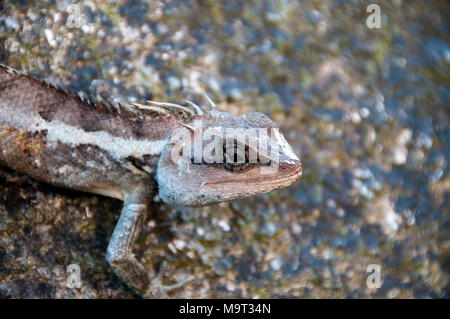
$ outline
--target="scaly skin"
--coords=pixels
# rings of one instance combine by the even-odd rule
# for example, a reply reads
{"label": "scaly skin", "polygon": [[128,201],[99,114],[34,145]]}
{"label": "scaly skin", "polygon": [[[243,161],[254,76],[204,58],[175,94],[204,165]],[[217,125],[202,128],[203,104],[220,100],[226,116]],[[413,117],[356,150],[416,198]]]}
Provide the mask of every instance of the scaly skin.
{"label": "scaly skin", "polygon": [[[163,200],[174,205],[201,206],[263,193],[278,188],[288,186],[301,177],[302,170],[300,162],[280,133],[270,137],[268,143],[278,150],[276,162],[279,169],[269,174],[262,174],[260,169],[264,164],[234,165],[181,162],[173,157],[174,151],[186,137],[199,140],[193,132],[198,122],[201,128],[273,128],[273,123],[262,113],[252,113],[236,116],[213,109],[209,111],[188,102],[186,106],[164,103],[130,104],[118,94],[117,90],[105,82],[97,80],[93,81],[91,91],[97,102],[83,99],[60,88],[16,71],[0,64],[0,163],[37,179],[57,186],[99,194],[123,200],[124,204],[119,221],[114,231],[107,249],[107,260],[117,275],[137,293],[145,297],[166,297],[166,291],[180,286],[185,281],[173,286],[161,286],[159,276],[144,268],[135,258],[131,250],[148,210],[148,204],[158,192]],[[232,143],[240,143],[238,137]]]}

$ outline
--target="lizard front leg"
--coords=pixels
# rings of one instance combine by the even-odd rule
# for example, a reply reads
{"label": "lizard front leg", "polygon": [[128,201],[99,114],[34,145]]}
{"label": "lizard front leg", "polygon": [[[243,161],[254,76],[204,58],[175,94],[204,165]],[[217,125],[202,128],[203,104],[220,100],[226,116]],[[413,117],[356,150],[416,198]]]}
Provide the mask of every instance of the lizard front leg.
{"label": "lizard front leg", "polygon": [[153,271],[149,272],[137,260],[132,252],[132,248],[141,228],[148,210],[148,192],[142,192],[136,191],[125,197],[124,204],[118,223],[115,228],[107,249],[106,259],[118,277],[138,294],[144,297],[162,298],[167,297],[165,292],[179,287],[190,279],[171,286],[164,286],[160,284],[161,271],[165,267],[161,267],[160,273],[154,276]]}

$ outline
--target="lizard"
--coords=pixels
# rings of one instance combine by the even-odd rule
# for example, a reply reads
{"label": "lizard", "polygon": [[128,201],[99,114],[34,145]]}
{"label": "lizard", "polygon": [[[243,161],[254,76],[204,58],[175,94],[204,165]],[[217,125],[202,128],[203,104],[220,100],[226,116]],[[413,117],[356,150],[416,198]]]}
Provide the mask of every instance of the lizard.
{"label": "lizard", "polygon": [[[130,103],[120,95],[116,87],[103,80],[94,80],[90,87],[91,97],[82,96],[0,63],[0,164],[39,180],[56,186],[115,198],[123,201],[123,208],[106,249],[106,259],[116,275],[137,294],[143,297],[167,297],[167,291],[180,287],[192,277],[172,285],[163,285],[161,278],[162,271],[146,270],[133,255],[133,245],[140,231],[152,199],[158,194],[163,201],[176,206],[201,206],[253,196],[291,185],[302,176],[302,165],[291,146],[280,132],[265,136],[265,143],[270,146],[270,154],[250,142],[250,136],[241,141],[239,136],[228,137],[223,135],[215,140],[219,146],[214,152],[221,159],[229,154],[225,160],[215,163],[207,162],[193,153],[194,145],[204,146],[203,140],[199,141],[196,132],[203,129],[213,128],[222,132],[226,128],[255,128],[265,130],[274,129],[271,119],[259,111],[236,115],[219,110],[209,97],[205,95],[210,107],[200,106],[190,101],[180,104],[150,101],[143,103]],[[239,161],[230,149],[231,144],[231,150],[244,149],[245,156],[243,161]],[[266,161],[257,160],[249,163],[249,148]],[[261,173],[261,169],[277,163],[276,170]],[[186,147],[186,137],[194,142]]]}

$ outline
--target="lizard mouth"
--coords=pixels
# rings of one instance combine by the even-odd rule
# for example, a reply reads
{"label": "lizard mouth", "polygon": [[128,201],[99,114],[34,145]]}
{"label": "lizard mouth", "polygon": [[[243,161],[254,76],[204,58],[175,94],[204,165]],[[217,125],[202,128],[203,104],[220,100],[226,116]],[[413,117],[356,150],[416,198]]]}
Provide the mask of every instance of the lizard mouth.
{"label": "lizard mouth", "polygon": [[241,173],[234,174],[234,176],[226,176],[219,180],[212,180],[202,183],[199,191],[208,192],[220,192],[225,195],[230,196],[230,199],[240,198],[256,194],[263,193],[283,187],[289,186],[302,177],[302,166],[300,162],[293,164],[282,164],[278,167],[277,171],[272,174],[259,174],[260,167],[255,168]]}

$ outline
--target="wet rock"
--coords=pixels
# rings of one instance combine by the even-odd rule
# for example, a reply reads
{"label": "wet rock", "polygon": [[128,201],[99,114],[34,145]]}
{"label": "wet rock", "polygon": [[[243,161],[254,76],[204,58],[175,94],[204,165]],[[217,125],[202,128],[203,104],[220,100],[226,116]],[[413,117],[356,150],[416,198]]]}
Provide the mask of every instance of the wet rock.
{"label": "wet rock", "polygon": [[138,0],[134,0],[132,1],[128,1],[122,4],[119,8],[119,13],[126,18],[129,23],[135,25],[139,25],[145,22],[145,17],[149,9],[148,5],[146,2]]}
{"label": "wet rock", "polygon": [[[301,157],[305,169],[302,180],[290,187],[266,195],[203,208],[172,208],[158,200],[154,202],[134,251],[147,269],[156,269],[164,259],[168,265],[167,280],[195,273],[196,279],[174,293],[175,297],[200,298],[264,298],[268,297],[345,298],[351,297],[436,298],[449,296],[448,251],[449,131],[448,46],[446,27],[447,2],[409,3],[407,13],[400,1],[385,2],[383,28],[371,31],[360,21],[366,4],[328,1],[255,1],[222,2],[104,1],[79,2],[87,24],[79,29],[66,27],[68,1],[46,2],[4,2],[0,19],[0,30],[5,41],[0,45],[0,61],[79,91],[88,92],[91,79],[103,77],[118,86],[124,95],[138,102],[153,96],[165,101],[176,101],[186,92],[195,96],[207,91],[220,107],[235,113],[262,111],[271,117]],[[122,204],[112,199],[55,188],[2,168],[0,174],[0,298],[115,298],[136,296],[116,278],[105,261],[105,251]],[[382,287],[376,291],[366,288],[367,265],[378,263],[384,274]],[[81,265],[82,283],[81,288],[68,288],[66,267],[71,264]]]}

